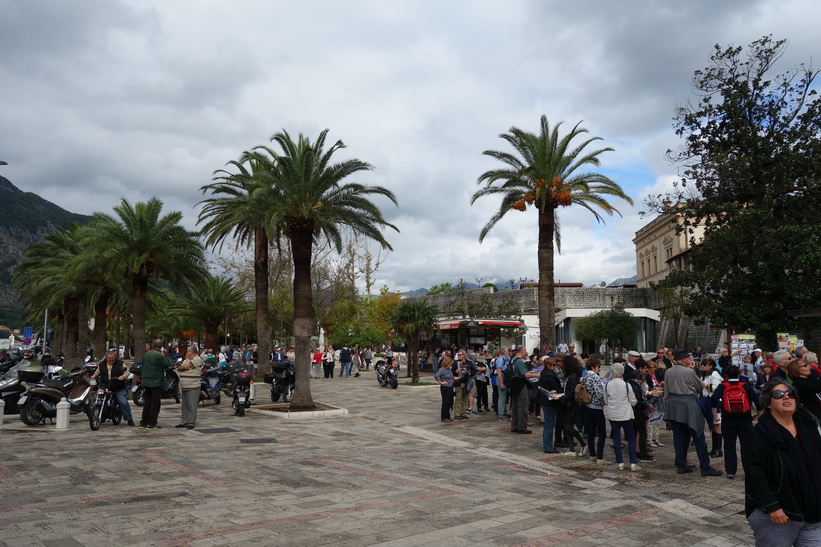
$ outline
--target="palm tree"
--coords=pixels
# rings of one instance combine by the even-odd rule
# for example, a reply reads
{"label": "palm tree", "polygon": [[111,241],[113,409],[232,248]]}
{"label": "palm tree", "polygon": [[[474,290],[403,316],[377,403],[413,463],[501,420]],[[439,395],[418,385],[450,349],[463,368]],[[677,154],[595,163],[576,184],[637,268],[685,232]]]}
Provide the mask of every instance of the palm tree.
{"label": "palm tree", "polygon": [[21,296],[32,316],[41,316],[46,308],[50,309],[54,315],[60,317],[60,336],[65,337],[64,352],[69,364],[78,356],[77,347],[80,327],[78,317],[78,301],[85,296],[75,272],[68,265],[75,261],[80,252],[79,233],[82,229],[78,224],[70,222],[64,231],[53,232],[46,234],[42,241],[31,245],[24,250],[25,259],[14,271],[14,284],[19,288]]}
{"label": "palm tree", "polygon": [[206,246],[221,246],[229,237],[241,245],[254,244],[254,274],[256,313],[256,330],[260,372],[264,374],[271,370],[267,357],[270,352],[271,332],[268,306],[269,290],[269,260],[268,255],[270,238],[268,227],[270,216],[267,206],[272,181],[270,175],[266,170],[273,165],[269,158],[259,157],[252,153],[245,153],[240,160],[228,162],[238,171],[234,173],[224,170],[215,171],[214,183],[200,187],[203,193],[208,192],[214,197],[203,200],[204,206],[198,218],[198,223],[205,222],[202,231],[206,236]]}
{"label": "palm tree", "polygon": [[633,203],[619,185],[604,175],[582,170],[600,165],[599,155],[613,149],[609,147],[585,152],[586,147],[601,138],[593,137],[571,146],[573,139],[588,131],[576,124],[567,135],[559,136],[560,122],[551,129],[546,116],[542,116],[539,135],[514,127],[500,136],[514,148],[515,153],[487,150],[482,154],[500,160],[506,167],[485,172],[478,178],[478,183],[486,185],[472,196],[471,205],[484,196],[501,194],[502,201],[499,209],[480,232],[480,242],[502,217],[511,210],[525,211],[528,206],[536,206],[538,210],[538,264],[539,272],[538,299],[541,348],[555,346],[554,239],[560,252],[560,244],[557,217],[558,207],[579,206],[590,211],[599,223],[604,221],[597,208],[609,215],[619,213],[607,200],[607,196],[614,196]]}
{"label": "palm tree", "polygon": [[246,312],[249,308],[242,291],[232,284],[230,280],[220,277],[208,277],[192,286],[189,294],[181,299],[174,308],[179,314],[191,317],[203,325],[205,329],[205,347],[212,349],[217,346],[218,327],[223,323],[226,317]]}
{"label": "palm tree", "polygon": [[133,303],[133,332],[135,348],[134,361],[141,361],[146,349],[145,325],[146,321],[146,306],[150,279],[161,279],[177,289],[204,277],[206,270],[203,250],[196,233],[187,231],[179,223],[182,217],[181,212],[172,212],[161,217],[163,202],[155,197],[146,202],[138,202],[133,206],[124,198],[114,209],[117,217],[102,213],[95,213],[99,246],[98,253],[100,263],[109,265],[131,283]]}
{"label": "palm tree", "polygon": [[391,325],[395,333],[407,340],[408,350],[409,367],[414,384],[419,381],[419,375],[418,356],[421,334],[434,328],[437,324],[438,311],[436,307],[430,305],[423,301],[405,301],[398,306],[391,318]]}
{"label": "palm tree", "polygon": [[378,207],[368,197],[373,195],[384,196],[396,205],[396,199],[393,193],[383,187],[341,182],[348,176],[373,169],[370,164],[354,159],[331,164],[333,154],[345,147],[342,141],[337,141],[326,150],[327,128],[312,142],[301,134],[295,142],[285,130],[276,134],[270,139],[282,149],[280,154],[266,148],[258,148],[255,156],[261,161],[271,161],[272,189],[268,206],[273,237],[278,240],[281,234],[290,240],[294,269],[293,293],[294,297],[294,327],[296,359],[296,388],[291,404],[292,408],[314,408],[309,379],[310,351],[310,338],[314,328],[312,313],[311,259],[314,240],[325,238],[340,252],[342,248],[342,230],[346,229],[376,241],[384,248],[391,249],[380,229],[387,227],[399,230],[384,219]]}

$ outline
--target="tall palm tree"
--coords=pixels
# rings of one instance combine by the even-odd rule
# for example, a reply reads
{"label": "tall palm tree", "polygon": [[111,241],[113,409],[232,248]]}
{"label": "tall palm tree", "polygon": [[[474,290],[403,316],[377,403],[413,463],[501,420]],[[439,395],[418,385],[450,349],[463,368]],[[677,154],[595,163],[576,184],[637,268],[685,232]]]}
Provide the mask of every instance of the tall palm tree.
{"label": "tall palm tree", "polygon": [[65,335],[65,346],[63,350],[70,365],[78,355],[78,341],[80,328],[88,328],[80,325],[78,315],[79,308],[78,303],[86,297],[85,288],[75,269],[71,267],[81,253],[82,246],[80,233],[83,229],[78,224],[70,222],[65,230],[48,233],[41,241],[26,248],[24,261],[15,269],[14,281],[31,315],[41,316],[46,308],[51,309],[53,314],[61,317],[60,336]]}
{"label": "tall palm tree", "polygon": [[438,311],[436,307],[430,305],[423,301],[405,301],[398,306],[391,318],[391,325],[395,332],[407,341],[409,366],[413,383],[419,381],[419,373],[418,356],[421,334],[434,328],[437,324]]}
{"label": "tall palm tree", "polygon": [[213,184],[201,186],[202,193],[209,192],[213,197],[203,200],[204,206],[197,221],[204,224],[202,230],[208,246],[221,246],[229,238],[236,240],[239,245],[254,245],[254,274],[256,313],[256,330],[260,372],[265,373],[271,371],[267,357],[270,353],[271,333],[268,305],[269,293],[269,247],[270,235],[268,229],[270,215],[266,205],[269,201],[268,195],[271,191],[272,180],[268,170],[272,165],[270,158],[246,152],[239,161],[232,161],[227,164],[236,169],[236,173],[225,170],[216,170]]}
{"label": "tall palm tree", "polygon": [[217,346],[218,327],[223,323],[226,317],[239,314],[248,311],[249,307],[245,300],[245,295],[226,278],[209,276],[193,285],[188,295],[184,296],[173,309],[178,313],[192,318],[203,325],[205,329],[205,347],[212,349]]}
{"label": "tall palm tree", "polygon": [[626,195],[620,186],[605,175],[584,170],[600,165],[599,155],[613,149],[608,147],[591,151],[584,150],[592,143],[601,139],[597,137],[588,138],[575,145],[572,141],[588,131],[577,124],[564,136],[559,135],[560,122],[551,128],[545,115],[540,119],[540,130],[537,135],[514,127],[499,136],[513,147],[514,153],[486,149],[482,154],[501,161],[506,167],[487,171],[479,177],[478,183],[486,185],[472,196],[471,205],[484,196],[500,194],[503,198],[500,207],[481,231],[479,237],[480,243],[490,230],[511,210],[525,211],[528,206],[536,206],[538,213],[538,266],[539,270],[538,299],[541,349],[555,344],[554,238],[559,249],[557,214],[559,208],[575,205],[589,210],[600,223],[604,219],[597,209],[609,215],[620,212],[607,201],[607,196],[615,196],[633,204],[632,199]]}
{"label": "tall palm tree", "polygon": [[125,198],[114,209],[116,217],[102,213],[95,213],[100,264],[109,264],[131,283],[133,303],[133,331],[135,347],[134,361],[141,361],[146,349],[145,325],[146,321],[146,306],[150,279],[161,279],[176,288],[182,287],[203,277],[206,272],[203,250],[196,233],[187,231],[179,224],[183,214],[175,211],[161,217],[163,202],[155,197],[146,202],[139,202],[132,206]]}
{"label": "tall palm tree", "polygon": [[279,153],[264,147],[257,149],[256,157],[263,161],[273,158],[270,172],[273,178],[269,205],[271,234],[278,240],[281,234],[287,237],[291,245],[294,269],[293,293],[294,297],[294,327],[296,359],[296,388],[291,404],[292,408],[313,408],[314,403],[311,395],[309,374],[310,356],[310,338],[314,328],[312,312],[311,258],[315,239],[325,238],[340,252],[342,248],[342,230],[347,229],[376,241],[384,248],[391,249],[381,230],[386,227],[399,230],[384,219],[378,206],[369,200],[369,196],[383,196],[397,204],[394,194],[383,187],[341,182],[355,173],[374,169],[371,165],[354,158],[332,164],[333,154],[345,147],[342,141],[337,141],[325,150],[328,129],[322,131],[314,143],[300,133],[296,142],[285,130],[276,134],[270,139],[279,146]]}

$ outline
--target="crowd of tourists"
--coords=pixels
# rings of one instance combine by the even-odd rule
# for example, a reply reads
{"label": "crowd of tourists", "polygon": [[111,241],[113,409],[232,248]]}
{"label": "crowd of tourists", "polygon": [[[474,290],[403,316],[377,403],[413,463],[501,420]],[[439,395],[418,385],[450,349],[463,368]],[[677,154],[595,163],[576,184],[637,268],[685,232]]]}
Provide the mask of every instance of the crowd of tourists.
{"label": "crowd of tourists", "polygon": [[528,419],[542,423],[542,452],[577,458],[588,457],[594,465],[616,465],[619,470],[640,471],[640,463],[654,463],[653,448],[664,446],[658,439],[662,426],[671,431],[677,473],[691,474],[697,465],[688,462],[688,451],[694,446],[701,476],[716,477],[725,474],[711,465],[711,461],[722,457],[727,479],[734,479],[739,469],[739,449],[745,474],[746,514],[759,545],[821,545],[821,470],[812,463],[821,451],[821,375],[817,355],[802,347],[770,353],[757,349],[736,366],[729,351],[723,350],[717,360],[705,356],[697,362],[689,351],[659,348],[651,360],[632,350],[625,358],[617,357],[605,373],[598,358],[577,354],[572,344],[529,355],[523,346],[490,352],[473,352],[461,349],[443,351],[434,377],[441,387],[441,421],[465,420],[483,411],[496,413],[499,421],[509,421],[512,434],[530,434]]}

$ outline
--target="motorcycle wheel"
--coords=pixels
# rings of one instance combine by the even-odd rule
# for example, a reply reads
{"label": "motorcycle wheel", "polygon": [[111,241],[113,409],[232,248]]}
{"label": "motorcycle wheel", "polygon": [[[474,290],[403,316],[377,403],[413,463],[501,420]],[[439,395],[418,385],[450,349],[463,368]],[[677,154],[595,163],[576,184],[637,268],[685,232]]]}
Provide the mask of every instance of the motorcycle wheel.
{"label": "motorcycle wheel", "polygon": [[91,430],[95,431],[99,429],[102,422],[102,418],[103,406],[94,406],[89,416],[89,422]]}
{"label": "motorcycle wheel", "polygon": [[120,408],[116,407],[111,418],[113,425],[119,425],[122,421],[122,412]]}
{"label": "motorcycle wheel", "polygon": [[136,391],[133,394],[132,400],[137,406],[141,407],[145,405],[145,392],[143,387],[138,387]]}
{"label": "motorcycle wheel", "polygon": [[37,406],[38,399],[34,398],[35,399],[30,398],[23,406],[20,412],[20,417],[24,424],[31,426],[37,425],[44,421],[45,417]]}
{"label": "motorcycle wheel", "polygon": [[288,403],[290,403],[293,395],[293,386],[289,385],[286,389],[283,395],[283,402]]}
{"label": "motorcycle wheel", "polygon": [[398,385],[398,381],[395,375],[390,375],[389,379],[390,387],[393,389],[397,389]]}
{"label": "motorcycle wheel", "polygon": [[243,417],[245,414],[245,405],[243,404],[238,404],[237,407],[237,414],[239,417]]}
{"label": "motorcycle wheel", "polygon": [[278,402],[280,398],[280,393],[278,392],[273,388],[272,387],[271,394],[271,398],[272,402]]}
{"label": "motorcycle wheel", "polygon": [[214,396],[214,401],[215,405],[219,405],[221,401],[221,394],[218,390]]}
{"label": "motorcycle wheel", "polygon": [[386,380],[383,376],[377,375],[377,379],[380,386],[384,387],[387,385],[387,381]]}

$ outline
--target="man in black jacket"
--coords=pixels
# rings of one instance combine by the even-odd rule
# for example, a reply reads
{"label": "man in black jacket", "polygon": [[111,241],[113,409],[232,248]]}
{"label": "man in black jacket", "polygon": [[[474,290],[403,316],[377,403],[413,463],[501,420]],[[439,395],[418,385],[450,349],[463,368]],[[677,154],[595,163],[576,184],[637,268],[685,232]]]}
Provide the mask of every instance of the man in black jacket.
{"label": "man in black jacket", "polygon": [[[724,457],[725,469],[728,479],[733,479],[737,471],[738,462],[736,447],[736,438],[740,441],[742,451],[753,430],[753,416],[749,410],[738,412],[731,411],[729,409],[722,410],[720,420],[724,443]],[[725,370],[728,380],[717,387],[711,397],[712,412],[714,417],[714,423],[718,423],[718,410],[724,406],[728,406],[722,404],[726,390],[732,388],[735,393],[740,386],[748,399],[746,405],[749,409],[753,403],[758,411],[756,419],[761,411],[758,395],[751,384],[747,382],[741,383],[739,379],[740,371],[736,365],[730,365]]]}
{"label": "man in black jacket", "polygon": [[125,380],[128,376],[129,372],[124,365],[123,361],[117,358],[117,349],[109,349],[104,360],[99,365],[95,374],[98,378],[99,383],[99,387],[108,386],[111,390],[121,410],[123,418],[130,427],[135,425],[133,419],[130,406],[127,397],[127,390],[125,384]]}

